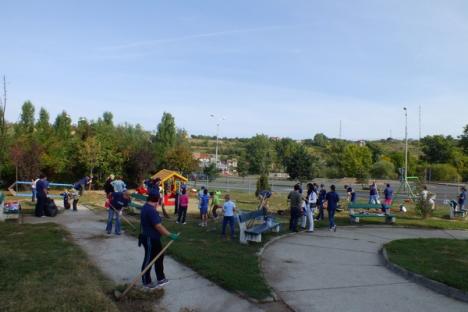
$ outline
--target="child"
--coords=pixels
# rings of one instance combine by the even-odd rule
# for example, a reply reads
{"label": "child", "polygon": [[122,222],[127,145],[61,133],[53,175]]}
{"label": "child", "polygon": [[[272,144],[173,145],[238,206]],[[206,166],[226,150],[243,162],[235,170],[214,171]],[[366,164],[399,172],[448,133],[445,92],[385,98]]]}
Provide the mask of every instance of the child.
{"label": "child", "polygon": [[77,206],[79,199],[80,195],[78,190],[74,188],[73,187],[70,191],[70,197],[71,197],[73,201],[72,202],[73,211],[77,211]]}
{"label": "child", "polygon": [[186,223],[186,216],[189,203],[189,197],[187,193],[185,188],[182,188],[182,193],[179,199],[179,203],[178,216],[177,223],[187,224]]}
{"label": "child", "polygon": [[64,209],[68,210],[69,208],[70,210],[70,205],[69,201],[70,193],[65,189],[63,193],[59,194],[64,197],[63,198]]}
{"label": "child", "polygon": [[219,190],[213,193],[212,202],[212,210],[213,218],[216,219],[218,218],[218,215],[216,211],[219,208],[221,208],[221,193]]}
{"label": "child", "polygon": [[203,227],[206,227],[207,225],[207,215],[208,211],[209,201],[208,189],[205,188],[201,197],[200,202],[200,211],[202,222],[200,225]]}
{"label": "child", "polygon": [[230,235],[231,239],[234,239],[234,213],[236,209],[235,203],[231,201],[230,196],[231,195],[227,194],[225,196],[225,202],[223,206],[224,215],[222,229],[222,235],[224,239],[226,236],[226,227],[228,223],[230,227]]}

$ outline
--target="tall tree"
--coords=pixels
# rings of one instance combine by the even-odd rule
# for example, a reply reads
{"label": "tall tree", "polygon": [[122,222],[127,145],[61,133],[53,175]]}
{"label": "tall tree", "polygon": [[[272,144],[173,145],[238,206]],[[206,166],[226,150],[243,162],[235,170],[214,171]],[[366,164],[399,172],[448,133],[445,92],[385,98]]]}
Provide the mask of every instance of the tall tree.
{"label": "tall tree", "polygon": [[35,122],[34,115],[35,109],[33,105],[30,101],[27,101],[22,105],[20,119],[17,125],[16,129],[18,134],[21,135],[30,135],[34,132],[34,128]]}
{"label": "tall tree", "polygon": [[454,139],[450,136],[445,137],[442,135],[436,135],[432,136],[427,136],[421,139],[422,149],[423,154],[423,159],[430,163],[447,163],[451,161],[454,155],[455,149],[455,143]]}
{"label": "tall tree", "polygon": [[289,175],[291,179],[296,180],[303,182],[315,178],[318,172],[318,158],[311,154],[309,152],[306,147],[302,145],[298,145],[291,153],[286,160],[286,171]]}
{"label": "tall tree", "polygon": [[345,175],[349,177],[355,177],[359,179],[368,178],[372,163],[372,153],[367,147],[363,146],[362,147],[354,144],[348,144],[344,149],[341,161]]}
{"label": "tall tree", "polygon": [[466,125],[464,129],[463,133],[460,137],[459,145],[463,150],[465,154],[468,154],[468,125]]}
{"label": "tall tree", "polygon": [[167,151],[175,146],[177,141],[177,132],[174,117],[170,113],[164,112],[161,121],[158,125],[157,130],[154,140],[155,156],[156,165],[157,169],[161,169],[164,163]]}
{"label": "tall tree", "polygon": [[250,140],[246,146],[246,154],[249,165],[249,173],[254,174],[268,175],[271,169],[273,162],[275,158],[274,152],[273,145],[271,141],[266,135],[262,135],[258,134]]}

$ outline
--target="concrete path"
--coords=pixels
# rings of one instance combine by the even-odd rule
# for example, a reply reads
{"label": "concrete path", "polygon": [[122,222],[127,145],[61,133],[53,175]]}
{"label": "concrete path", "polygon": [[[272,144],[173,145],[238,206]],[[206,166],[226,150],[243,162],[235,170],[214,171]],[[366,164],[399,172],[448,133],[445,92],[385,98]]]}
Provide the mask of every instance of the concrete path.
{"label": "concrete path", "polygon": [[[79,210],[75,212],[67,210],[60,214],[55,218],[41,218],[29,217],[25,218],[25,222],[32,223],[55,222],[63,225],[73,236],[75,240],[87,253],[104,274],[118,284],[129,283],[140,271],[143,254],[143,249],[138,247],[136,238],[124,235],[118,236],[113,235],[109,236],[105,233],[105,225],[102,221],[106,218],[105,214],[97,214],[80,205]],[[192,270],[168,257],[165,257],[165,273],[170,282],[165,288],[165,293],[157,307],[159,311],[201,311],[227,311],[231,312],[256,311],[265,311],[270,309],[260,308],[246,300],[221,288],[213,283],[202,277]],[[154,269],[151,275],[154,279]]]}
{"label": "concrete path", "polygon": [[443,296],[394,274],[385,267],[378,253],[384,243],[400,238],[425,238],[434,237],[468,239],[468,231],[447,231],[407,229],[383,226],[374,227],[366,226],[362,227],[340,227],[336,233],[320,230],[312,234],[304,233],[286,237],[273,243],[266,248],[262,256],[264,273],[269,284],[284,301],[295,311],[357,311],[362,312],[409,311],[413,312],[468,311],[468,304]]}

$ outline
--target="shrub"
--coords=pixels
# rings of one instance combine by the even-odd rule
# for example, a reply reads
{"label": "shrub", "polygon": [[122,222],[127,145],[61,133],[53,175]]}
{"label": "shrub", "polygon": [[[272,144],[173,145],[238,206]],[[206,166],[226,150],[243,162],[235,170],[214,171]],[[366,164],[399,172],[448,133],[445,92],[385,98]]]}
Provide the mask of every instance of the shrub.
{"label": "shrub", "polygon": [[385,179],[395,179],[397,176],[393,162],[386,160],[380,160],[373,164],[371,169],[371,173],[374,178]]}
{"label": "shrub", "polygon": [[416,203],[415,210],[418,215],[423,216],[421,217],[425,219],[428,217],[432,216],[432,206],[430,202],[429,201],[430,196],[431,198],[431,194],[429,194],[425,200],[422,196],[418,196],[417,200],[416,198]]}
{"label": "shrub", "polygon": [[255,195],[258,197],[261,191],[262,191],[266,190],[271,191],[271,187],[269,183],[269,180],[267,175],[261,175],[257,181]]}
{"label": "shrub", "polygon": [[455,167],[449,164],[435,164],[430,167],[431,173],[431,180],[436,181],[444,181],[451,182],[458,181],[460,177]]}

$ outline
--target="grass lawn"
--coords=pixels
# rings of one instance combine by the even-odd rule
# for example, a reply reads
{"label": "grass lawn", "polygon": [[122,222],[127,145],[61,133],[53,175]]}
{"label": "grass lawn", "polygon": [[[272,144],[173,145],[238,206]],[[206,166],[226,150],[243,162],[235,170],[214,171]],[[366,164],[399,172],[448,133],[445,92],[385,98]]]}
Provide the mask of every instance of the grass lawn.
{"label": "grass lawn", "polygon": [[420,274],[432,279],[462,290],[468,293],[468,240],[440,239],[405,239],[391,242],[385,245],[390,261],[405,268],[410,271]]}
{"label": "grass lawn", "polygon": [[[270,292],[259,267],[259,260],[256,254],[260,249],[270,238],[278,236],[278,234],[271,233],[263,236],[263,243],[259,244],[252,243],[247,246],[240,245],[238,241],[223,241],[220,236],[221,225],[210,220],[208,229],[203,229],[198,226],[198,215],[191,214],[187,225],[176,225],[174,216],[163,222],[172,232],[182,232],[181,240],[172,245],[168,253],[178,260],[212,281],[228,290],[241,292],[253,298],[262,299],[268,296]],[[412,205],[406,205],[410,210],[405,214],[394,212],[397,216],[397,225],[402,226],[441,229],[468,229],[468,222],[460,220],[447,220],[448,208],[440,209],[435,212],[435,216],[424,220],[415,215]],[[236,201],[239,208],[244,211],[256,209],[258,202],[253,194],[242,192],[231,192],[232,198]],[[92,192],[88,192],[80,199],[80,203],[99,209],[103,208],[103,196]],[[283,210],[287,207],[286,194],[274,194],[270,201],[270,210],[274,213],[278,210]],[[339,226],[350,225],[347,210],[336,214],[336,221]],[[380,218],[367,218],[361,220],[360,227],[369,224],[383,224],[384,220]],[[285,216],[275,216],[282,224],[282,233],[287,232],[289,217]],[[316,223],[317,228],[328,226],[327,220]],[[127,232],[137,236],[137,232],[126,226]],[[198,201],[193,197],[191,197],[191,206]],[[174,211],[171,206],[167,212]],[[238,227],[235,233],[238,237]]]}
{"label": "grass lawn", "polygon": [[[256,254],[263,244],[240,245],[237,237],[234,241],[221,239],[221,221],[215,222],[210,220],[208,228],[202,228],[198,226],[198,216],[194,215],[188,215],[188,220],[186,225],[176,224],[174,216],[162,223],[172,232],[181,232],[181,240],[177,241],[168,249],[168,253],[176,259],[193,269],[203,276],[214,282],[227,290],[239,292],[256,299],[264,299],[271,294],[270,290],[264,278],[259,266],[259,260]],[[138,230],[133,231],[128,226],[124,225],[127,232],[137,236]],[[264,242],[278,234],[271,233],[263,236]],[[236,229],[236,235],[238,238],[238,229]],[[286,229],[283,225],[282,230]]]}
{"label": "grass lawn", "polygon": [[111,287],[87,259],[83,251],[72,243],[67,233],[55,224],[21,225],[10,223],[0,223],[0,311],[120,311],[106,293]]}

